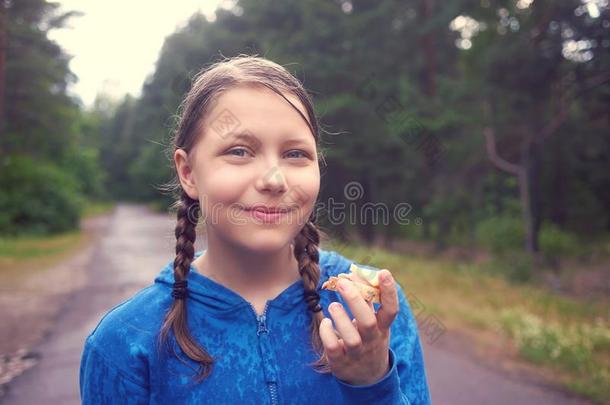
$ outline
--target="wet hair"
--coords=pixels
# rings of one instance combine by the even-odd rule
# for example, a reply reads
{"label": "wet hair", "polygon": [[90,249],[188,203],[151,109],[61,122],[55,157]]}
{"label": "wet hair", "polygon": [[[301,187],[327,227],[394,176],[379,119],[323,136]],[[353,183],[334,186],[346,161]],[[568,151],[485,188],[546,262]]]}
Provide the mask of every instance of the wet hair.
{"label": "wet hair", "polygon": [[[267,59],[254,55],[241,55],[231,58],[225,58],[203,69],[193,77],[191,87],[178,109],[177,122],[168,151],[174,166],[173,157],[174,153],[179,147],[189,154],[203,132],[209,114],[222,92],[237,86],[248,85],[264,86],[283,97],[301,116],[306,121],[320,151],[319,123],[315,114],[311,97],[298,79],[282,66]],[[324,317],[317,288],[320,279],[319,250],[320,237],[328,237],[316,224],[315,208],[311,215],[294,240],[294,255],[298,263],[298,268],[304,284],[304,299],[312,315],[310,327],[312,346],[319,359],[309,364],[317,373],[330,373],[328,360],[319,333],[320,323]],[[197,220],[193,214],[199,207],[199,201],[191,199],[182,188],[179,182],[175,165],[175,178],[165,186],[176,196],[172,208],[176,211],[177,221],[175,228],[176,246],[176,255],[173,265],[175,281],[183,283],[187,278],[194,255]],[[198,344],[189,332],[187,321],[187,301],[174,294],[174,299],[165,317],[160,333],[160,344],[167,342],[168,332],[172,330],[177,343],[186,356],[199,364],[201,370],[195,378],[199,382],[208,377],[212,371],[215,360],[203,347]],[[307,117],[291,102],[286,98],[285,94],[291,94],[297,97],[306,110]],[[322,155],[318,153],[318,163]]]}

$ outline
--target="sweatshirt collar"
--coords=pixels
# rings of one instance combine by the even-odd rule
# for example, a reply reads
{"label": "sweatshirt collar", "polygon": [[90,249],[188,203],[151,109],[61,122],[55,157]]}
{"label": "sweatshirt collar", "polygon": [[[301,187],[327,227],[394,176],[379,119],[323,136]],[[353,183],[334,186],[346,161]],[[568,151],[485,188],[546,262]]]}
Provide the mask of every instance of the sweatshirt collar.
{"label": "sweatshirt collar", "polygon": [[[198,272],[191,263],[189,272],[187,276],[189,297],[187,298],[203,305],[214,312],[223,312],[230,311],[245,305],[251,305],[241,295],[208,277]],[[300,302],[304,302],[304,289],[302,279],[299,279],[285,289],[273,299],[269,301],[269,306],[288,311]],[[174,282],[173,259],[164,266],[164,267],[154,281],[159,284],[164,285],[168,290],[167,294],[170,296],[172,287]],[[318,286],[318,292],[325,278],[327,271],[327,264],[333,252],[329,252],[319,249],[320,261],[319,259],[321,276]],[[195,253],[194,258],[201,256],[206,249]]]}

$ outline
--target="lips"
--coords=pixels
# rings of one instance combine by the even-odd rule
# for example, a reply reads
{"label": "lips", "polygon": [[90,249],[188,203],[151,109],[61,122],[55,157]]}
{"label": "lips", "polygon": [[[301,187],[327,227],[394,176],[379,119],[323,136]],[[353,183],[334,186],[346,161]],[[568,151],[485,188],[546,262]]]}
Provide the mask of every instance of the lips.
{"label": "lips", "polygon": [[289,208],[283,207],[279,207],[260,205],[256,205],[251,207],[248,207],[244,210],[249,211],[259,211],[267,214],[284,213],[288,212],[291,210]]}

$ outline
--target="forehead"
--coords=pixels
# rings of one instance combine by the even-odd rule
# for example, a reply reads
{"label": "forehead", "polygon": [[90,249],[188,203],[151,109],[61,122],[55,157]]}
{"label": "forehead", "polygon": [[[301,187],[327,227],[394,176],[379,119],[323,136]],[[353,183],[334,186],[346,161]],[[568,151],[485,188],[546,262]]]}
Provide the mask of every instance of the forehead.
{"label": "forehead", "polygon": [[[246,133],[262,141],[281,140],[286,137],[297,138],[315,143],[314,137],[305,119],[309,119],[306,109],[297,96],[290,93],[282,93],[284,97],[265,87],[252,85],[235,87],[225,91],[217,98],[204,123],[204,129],[206,141],[221,142],[233,138],[238,134]],[[289,104],[287,98],[294,106]]]}

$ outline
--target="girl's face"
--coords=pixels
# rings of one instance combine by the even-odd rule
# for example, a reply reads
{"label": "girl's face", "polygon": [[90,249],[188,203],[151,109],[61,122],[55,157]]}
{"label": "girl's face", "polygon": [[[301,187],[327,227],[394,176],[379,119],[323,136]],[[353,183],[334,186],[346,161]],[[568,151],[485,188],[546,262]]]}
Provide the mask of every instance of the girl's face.
{"label": "girl's face", "polygon": [[[281,96],[264,86],[241,86],[227,90],[220,95],[205,119],[203,132],[199,137],[187,160],[184,150],[178,149],[174,157],[182,186],[191,198],[199,200],[208,236],[256,253],[277,251],[292,241],[310,216],[319,192],[320,178],[315,139],[308,125],[293,107]],[[257,205],[286,212],[278,215],[257,215],[252,208]],[[307,117],[306,110],[296,96],[285,92],[286,97]]]}

